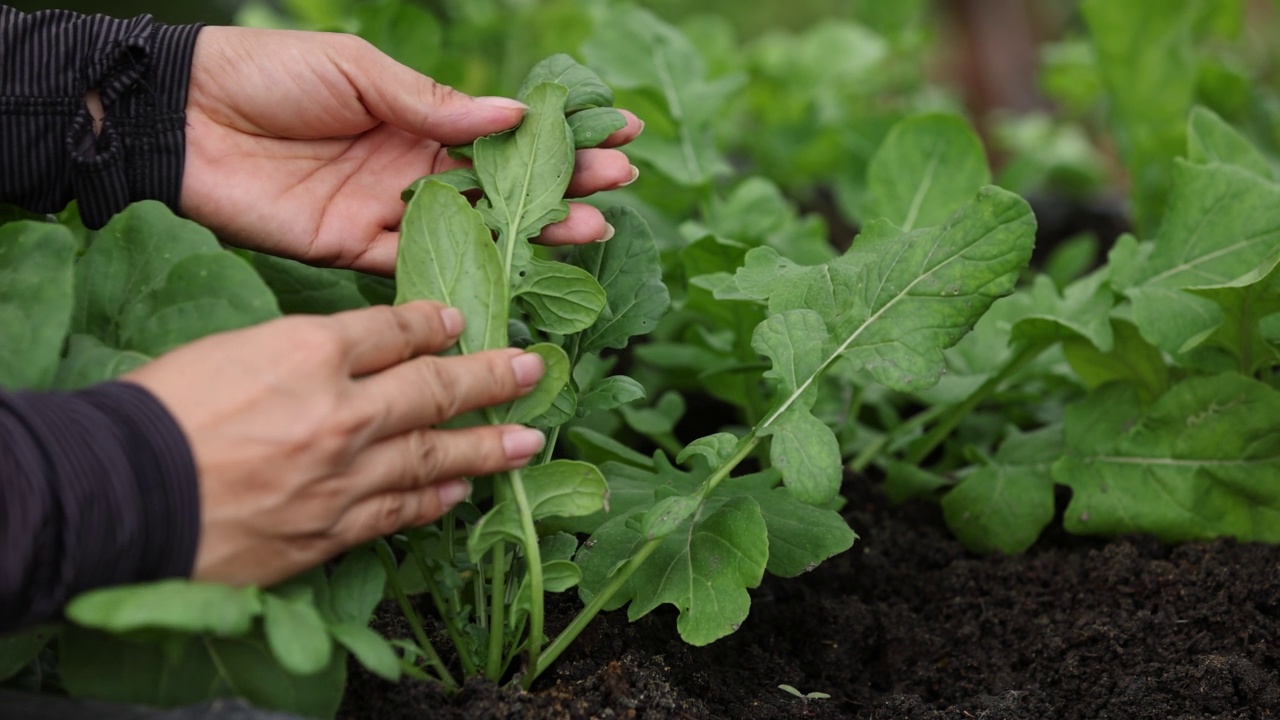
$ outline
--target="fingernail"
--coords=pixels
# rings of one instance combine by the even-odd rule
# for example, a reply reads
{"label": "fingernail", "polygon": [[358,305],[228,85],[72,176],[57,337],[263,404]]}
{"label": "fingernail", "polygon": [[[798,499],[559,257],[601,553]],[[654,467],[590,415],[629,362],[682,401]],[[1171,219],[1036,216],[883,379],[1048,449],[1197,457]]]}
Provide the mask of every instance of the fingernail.
{"label": "fingernail", "polygon": [[615,227],[612,224],[606,223],[605,234],[594,242],[604,242],[609,240],[615,235],[616,231]]}
{"label": "fingernail", "polygon": [[524,110],[530,109],[526,104],[514,99],[500,96],[481,96],[475,98],[476,102],[487,105],[505,108],[512,108]]}
{"label": "fingernail", "polygon": [[454,479],[437,485],[437,492],[439,500],[444,510],[450,509],[460,503],[468,497],[471,491],[471,487],[468,481],[460,479]]}
{"label": "fingernail", "polygon": [[528,458],[542,450],[546,441],[545,436],[540,430],[524,427],[518,427],[507,430],[503,435],[502,442],[505,455],[510,460],[520,460]]}
{"label": "fingernail", "polygon": [[440,316],[446,332],[451,337],[459,335],[464,327],[463,317],[461,313],[458,309],[451,307],[446,307],[440,311]]}
{"label": "fingernail", "polygon": [[530,387],[536,384],[544,374],[544,362],[539,354],[532,352],[525,352],[514,356],[511,360],[511,366],[514,372],[518,385],[522,388]]}
{"label": "fingernail", "polygon": [[624,187],[628,186],[633,183],[637,180],[640,174],[639,169],[635,166],[633,164],[630,168],[631,171],[630,178],[626,181],[620,184],[619,187]]}
{"label": "fingernail", "polygon": [[639,123],[639,128],[636,134],[637,138],[644,130],[645,126],[645,122],[641,119],[637,118]]}

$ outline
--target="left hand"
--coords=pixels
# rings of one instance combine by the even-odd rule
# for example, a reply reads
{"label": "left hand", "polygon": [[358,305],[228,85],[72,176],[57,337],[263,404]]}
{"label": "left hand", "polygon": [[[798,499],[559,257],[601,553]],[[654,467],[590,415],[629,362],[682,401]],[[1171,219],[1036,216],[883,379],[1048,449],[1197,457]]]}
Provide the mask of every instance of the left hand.
{"label": "left hand", "polygon": [[[384,275],[393,274],[403,206],[400,192],[419,177],[460,166],[444,149],[516,126],[522,118],[525,106],[505,98],[473,98],[401,65],[358,37],[338,34],[208,26],[197,37],[187,104],[187,149],[181,201],[182,213],[214,229],[223,239],[246,248],[297,259],[312,264],[351,268]],[[578,197],[628,184],[636,172],[622,151],[604,148],[579,151],[569,194]],[[568,219],[547,227],[539,240],[548,244],[579,244],[603,239],[610,231],[597,208],[573,202]],[[634,115],[624,112],[629,123],[606,141],[606,148],[628,143],[643,127]]]}

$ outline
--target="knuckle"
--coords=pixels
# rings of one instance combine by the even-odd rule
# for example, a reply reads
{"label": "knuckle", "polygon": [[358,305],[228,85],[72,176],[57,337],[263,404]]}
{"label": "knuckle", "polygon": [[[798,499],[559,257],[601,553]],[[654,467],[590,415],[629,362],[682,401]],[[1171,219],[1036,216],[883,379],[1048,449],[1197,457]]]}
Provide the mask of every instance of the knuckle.
{"label": "knuckle", "polygon": [[446,379],[443,364],[436,357],[427,357],[420,360],[415,366],[417,371],[415,380],[419,384],[428,411],[436,423],[455,417],[463,411],[463,405],[459,392],[459,384]]}
{"label": "knuckle", "polygon": [[344,343],[335,325],[329,318],[311,317],[290,318],[294,321],[284,335],[291,351],[299,357],[323,361],[333,361],[339,359],[344,353]]}
{"label": "knuckle", "polygon": [[408,507],[410,495],[403,493],[389,493],[376,498],[376,506],[371,516],[372,529],[376,535],[388,535],[400,530],[407,522],[409,516],[407,512],[414,509]]}
{"label": "knuckle", "polygon": [[439,443],[433,441],[433,430],[424,429],[409,433],[407,445],[409,474],[413,482],[413,487],[420,487],[429,484],[443,473],[445,463],[445,458],[443,450]]}

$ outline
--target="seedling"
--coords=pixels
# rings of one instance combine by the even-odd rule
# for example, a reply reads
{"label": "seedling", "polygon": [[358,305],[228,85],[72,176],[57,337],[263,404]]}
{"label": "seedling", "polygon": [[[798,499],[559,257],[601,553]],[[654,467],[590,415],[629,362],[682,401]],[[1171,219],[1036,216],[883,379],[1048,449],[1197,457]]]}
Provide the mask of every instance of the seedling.
{"label": "seedling", "polygon": [[803,693],[793,686],[786,684],[779,684],[778,688],[805,701],[830,699],[830,695],[826,693],[815,691],[807,693]]}

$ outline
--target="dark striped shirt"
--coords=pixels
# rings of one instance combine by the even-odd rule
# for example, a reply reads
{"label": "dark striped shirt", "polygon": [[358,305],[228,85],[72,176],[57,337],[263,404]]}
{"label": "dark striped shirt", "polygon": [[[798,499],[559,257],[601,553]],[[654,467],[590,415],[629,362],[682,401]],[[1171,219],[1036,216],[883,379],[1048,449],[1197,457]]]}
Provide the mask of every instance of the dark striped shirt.
{"label": "dark striped shirt", "polygon": [[[128,383],[110,383],[77,393],[0,393],[0,631],[57,617],[67,600],[88,588],[190,574],[199,533],[199,501],[194,462],[184,434],[167,410],[146,390]],[[154,198],[178,208],[185,144],[185,106],[192,54],[199,26],[164,26],[148,16],[125,20],[55,11],[24,14],[0,5],[0,201],[38,212],[56,212],[76,198],[86,225],[99,227],[130,202]],[[84,98],[91,89],[100,93],[106,120],[97,136]]]}

